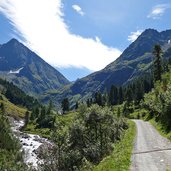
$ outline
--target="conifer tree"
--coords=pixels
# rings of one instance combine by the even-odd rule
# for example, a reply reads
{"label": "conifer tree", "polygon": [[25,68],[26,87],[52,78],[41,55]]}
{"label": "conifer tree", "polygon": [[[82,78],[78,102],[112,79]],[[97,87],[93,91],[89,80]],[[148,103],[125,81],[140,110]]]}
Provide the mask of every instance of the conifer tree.
{"label": "conifer tree", "polygon": [[100,106],[102,106],[103,102],[102,101],[102,94],[100,92],[96,92],[95,95],[95,103],[99,105]]}
{"label": "conifer tree", "polygon": [[157,45],[154,46],[154,48],[153,53],[155,57],[154,62],[154,81],[159,81],[157,80],[161,81],[162,67],[162,63],[161,65],[162,61],[161,63],[162,58],[161,60],[163,52],[162,51],[161,46],[157,44]]}
{"label": "conifer tree", "polygon": [[87,99],[86,104],[87,102],[87,107],[90,107],[91,106],[90,99]]}
{"label": "conifer tree", "polygon": [[76,111],[78,109],[79,105],[78,101],[77,103],[76,101],[75,107]]}
{"label": "conifer tree", "polygon": [[122,87],[119,87],[119,94],[118,92],[119,96],[119,103],[120,105],[123,101],[123,91]]}
{"label": "conifer tree", "polygon": [[53,107],[52,99],[51,101],[50,99],[47,111],[47,114],[50,114]]}
{"label": "conifer tree", "polygon": [[128,103],[129,106],[130,103],[133,99],[133,95],[131,87],[128,87],[126,90],[125,98]]}
{"label": "conifer tree", "polygon": [[30,111],[26,111],[25,116],[25,124],[23,129],[26,128],[27,124],[28,124],[30,119],[29,112]]}
{"label": "conifer tree", "polygon": [[62,101],[62,109],[64,113],[68,111],[69,111],[69,102],[68,98],[64,98]]}
{"label": "conifer tree", "polygon": [[116,105],[118,101],[118,90],[116,86],[112,85],[110,90],[109,97],[109,101],[110,105]]}

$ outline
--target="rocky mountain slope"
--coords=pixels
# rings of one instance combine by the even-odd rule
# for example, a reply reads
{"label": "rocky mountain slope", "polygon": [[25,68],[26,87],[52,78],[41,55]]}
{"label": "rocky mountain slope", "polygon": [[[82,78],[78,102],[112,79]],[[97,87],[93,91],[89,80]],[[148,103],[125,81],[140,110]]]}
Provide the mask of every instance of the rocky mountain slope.
{"label": "rocky mountain slope", "polygon": [[47,63],[41,58],[36,54],[30,50],[21,43],[16,40],[17,39],[13,39],[8,42],[7,43],[0,46],[0,77],[7,79],[7,80],[12,82],[24,91],[30,94],[40,94],[45,91],[50,90],[54,90],[65,85],[69,83],[69,81],[59,72]]}
{"label": "rocky mountain slope", "polygon": [[[127,48],[125,50],[117,60],[107,66],[103,69],[99,71],[89,75],[88,76],[78,80],[74,83],[62,88],[60,91],[54,92],[48,94],[56,100],[59,100],[65,96],[71,97],[74,96],[74,100],[78,99],[81,97],[85,97],[85,98],[94,92],[98,91],[102,91],[110,88],[112,84],[116,85],[120,85],[127,84],[131,80],[137,77],[146,73],[149,74],[151,66],[151,62],[153,58],[152,52],[155,44],[160,44],[164,52],[164,57],[171,57],[171,30],[167,30],[162,32],[159,32],[153,29],[147,29],[139,36],[135,42],[134,42]],[[47,93],[46,96],[47,98]]]}

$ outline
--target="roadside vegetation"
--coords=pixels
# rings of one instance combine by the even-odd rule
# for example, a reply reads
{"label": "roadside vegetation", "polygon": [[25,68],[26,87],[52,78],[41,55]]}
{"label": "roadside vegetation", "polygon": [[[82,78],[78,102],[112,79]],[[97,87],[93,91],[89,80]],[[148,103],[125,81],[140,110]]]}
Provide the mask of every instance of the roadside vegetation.
{"label": "roadside vegetation", "polygon": [[154,46],[154,57],[155,55],[153,71],[154,88],[148,93],[144,94],[144,95],[140,103],[138,108],[135,109],[135,106],[132,107],[132,111],[129,115],[130,118],[134,118],[148,120],[152,123],[161,134],[171,140],[171,58],[167,61],[163,61],[162,58],[162,51],[159,45]]}
{"label": "roadside vegetation", "polygon": [[151,122],[159,131],[160,132],[171,140],[171,71],[167,72],[168,73],[163,74],[160,82],[156,82],[155,87],[151,93],[145,95],[144,99],[143,106],[148,112],[147,116],[146,114],[146,119],[149,120],[151,120]]}
{"label": "roadside vegetation", "polygon": [[165,137],[171,141],[171,131],[167,132],[161,123],[157,122],[156,121],[154,118],[150,120],[149,120],[152,125],[157,129],[161,136],[162,135],[164,137]]}
{"label": "roadside vegetation", "polygon": [[94,171],[128,171],[131,163],[131,158],[133,147],[133,143],[135,136],[136,132],[135,123],[131,121],[129,121],[129,128],[123,133],[121,141],[119,141],[115,144],[114,145],[114,149],[111,155],[108,156],[102,160],[103,161],[92,170]]}

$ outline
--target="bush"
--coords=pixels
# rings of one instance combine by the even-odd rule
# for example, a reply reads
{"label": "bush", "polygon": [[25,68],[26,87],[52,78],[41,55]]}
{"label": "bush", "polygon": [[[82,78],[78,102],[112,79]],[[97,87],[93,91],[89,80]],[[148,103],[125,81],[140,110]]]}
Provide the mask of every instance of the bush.
{"label": "bush", "polygon": [[121,137],[123,130],[128,128],[126,121],[122,118],[115,116],[111,110],[107,107],[102,108],[97,105],[92,105],[89,109],[82,106],[78,115],[68,132],[63,126],[59,124],[55,131],[53,133],[53,139],[56,143],[55,149],[56,153],[52,154],[53,157],[48,158],[46,163],[48,164],[49,160],[51,164],[51,170],[68,171],[80,170],[84,167],[85,169],[86,162],[88,167],[92,166],[90,163],[94,164],[98,164],[103,158],[111,153],[113,149],[113,143],[117,142]]}

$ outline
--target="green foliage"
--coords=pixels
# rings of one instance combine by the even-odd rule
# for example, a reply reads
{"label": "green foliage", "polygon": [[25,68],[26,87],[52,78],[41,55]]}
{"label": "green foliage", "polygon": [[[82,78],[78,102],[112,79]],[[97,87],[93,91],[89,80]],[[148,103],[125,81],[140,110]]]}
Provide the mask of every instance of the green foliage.
{"label": "green foliage", "polygon": [[26,128],[28,124],[30,119],[30,115],[29,111],[26,111],[24,121],[25,119],[25,124],[23,128],[24,130],[25,126]]}
{"label": "green foliage", "polygon": [[35,122],[37,126],[35,127],[40,128],[51,128],[51,130],[54,126],[55,122],[55,115],[52,111],[52,106],[51,102],[50,102],[48,107],[44,106],[40,106],[38,109],[38,107],[34,108],[33,109],[31,113],[31,117],[30,115],[29,118],[28,124],[30,122],[32,122],[30,123]]}
{"label": "green foliage", "polygon": [[[95,98],[94,103],[98,104],[100,106],[104,106],[105,101],[104,103],[103,100],[103,98],[101,93],[100,92],[96,92],[95,94]],[[90,106],[89,104],[88,106]]]}
{"label": "green foliage", "polygon": [[3,108],[3,106],[1,103],[0,112],[0,170],[4,171],[8,170],[9,171],[23,170],[27,170],[27,168],[23,163],[22,157],[22,153],[20,151],[20,145],[18,141],[13,134],[10,128],[9,121],[8,123],[8,119],[5,115],[5,112]]}
{"label": "green foliage", "polygon": [[112,85],[109,93],[109,104],[112,105],[116,105],[118,102],[118,88],[116,86]]}
{"label": "green foliage", "polygon": [[171,91],[171,73],[165,73],[162,77],[161,82],[156,82],[155,87],[151,92],[145,95],[143,105],[149,112],[149,114],[148,119],[155,118],[156,121],[161,123],[165,128],[165,130],[169,132],[171,129],[171,95],[170,97]]}
{"label": "green foliage", "polygon": [[35,134],[37,134],[44,137],[49,138],[51,130],[55,127],[57,114],[51,109],[53,109],[53,105],[51,101],[50,101],[48,106],[41,106],[43,105],[33,108],[31,112],[26,112],[25,119],[25,126],[23,127],[23,131]]}
{"label": "green foliage", "polygon": [[0,148],[4,149],[9,150],[15,151],[15,147],[17,149],[19,149],[18,142],[14,137],[10,129],[9,123],[7,117],[5,117],[5,114],[2,110],[0,113],[0,124],[1,122],[0,127]]}
{"label": "green foliage", "polygon": [[[66,129],[66,127],[63,123],[58,120],[56,122],[56,127],[53,131],[52,138],[56,145],[52,153],[45,163],[45,168],[49,168],[49,167],[53,170],[65,171],[70,170],[79,170],[87,168],[91,168],[93,164],[98,164],[103,158],[111,153],[113,149],[113,144],[120,140],[123,130],[128,128],[126,122],[123,118],[115,116],[111,110],[107,107],[102,108],[97,105],[92,105],[89,109],[81,105],[78,113],[75,117],[73,124],[70,125],[69,129]],[[47,163],[50,162],[50,165]]]}
{"label": "green foliage", "polygon": [[33,108],[35,106],[39,105],[38,101],[32,97],[25,94],[25,93],[12,83],[10,83],[4,80],[0,79],[0,85],[3,86],[3,92],[2,92],[6,97],[7,99],[8,97],[9,101],[16,105],[18,105],[26,107],[29,109]]}
{"label": "green foliage", "polygon": [[64,98],[61,103],[62,109],[64,113],[69,111],[69,108],[70,106],[68,98]]}
{"label": "green foliage", "polygon": [[124,99],[123,88],[121,87],[119,87],[118,98],[119,98],[118,102],[119,100],[119,104],[122,104]]}
{"label": "green foliage", "polygon": [[2,100],[0,100],[0,103],[3,103],[4,104],[5,112],[7,115],[12,117],[16,118],[16,119],[20,117],[23,118],[25,114],[26,110],[27,111],[24,107],[18,106],[17,106],[12,103],[3,95],[1,96],[2,98]]}
{"label": "green foliage", "polygon": [[129,118],[132,119],[142,119],[147,120],[148,119],[148,115],[149,111],[143,108],[137,108],[139,109],[134,109],[134,111],[133,112],[129,114]]}
{"label": "green foliage", "polygon": [[112,154],[107,157],[98,165],[92,170],[94,171],[125,171],[129,170],[129,169],[131,162],[131,157],[133,146],[134,139],[136,132],[135,122],[134,124],[131,120],[129,123],[129,129],[126,130],[123,135],[122,139],[115,144],[114,145],[114,149],[112,153]]}
{"label": "green foliage", "polygon": [[170,132],[166,131],[166,129],[164,125],[159,122],[156,122],[154,118],[150,120],[150,123],[158,130],[161,135],[167,138],[171,141],[171,130]]}
{"label": "green foliage", "polygon": [[159,81],[157,80],[161,81],[162,69],[161,57],[163,53],[160,44],[159,46],[158,44],[154,46],[154,50],[153,53],[155,57],[154,62],[154,81]]}
{"label": "green foliage", "polygon": [[92,96],[92,98],[87,99],[87,106],[90,107],[94,102],[94,104],[98,104],[100,106],[104,106],[108,105],[109,106],[113,106],[125,103],[124,109],[124,113],[125,115],[131,112],[132,111],[127,110],[131,104],[132,102],[136,105],[138,106],[143,98],[144,94],[149,92],[154,86],[153,83],[152,76],[146,76],[146,75],[139,78],[133,80],[128,84],[124,86],[117,87],[114,85],[112,85],[109,92],[107,94],[106,91],[103,95],[101,92],[96,92],[94,96]]}

